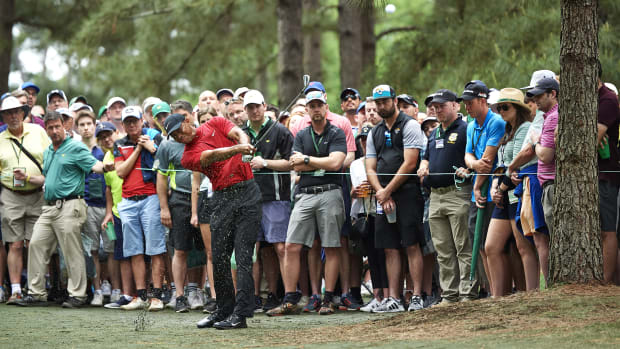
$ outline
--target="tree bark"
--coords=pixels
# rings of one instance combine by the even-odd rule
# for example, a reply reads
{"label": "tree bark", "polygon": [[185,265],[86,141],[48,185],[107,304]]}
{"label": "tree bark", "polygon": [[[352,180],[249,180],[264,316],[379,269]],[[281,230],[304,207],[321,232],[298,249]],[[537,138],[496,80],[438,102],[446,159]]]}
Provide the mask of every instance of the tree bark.
{"label": "tree bark", "polygon": [[304,32],[304,47],[303,51],[304,69],[304,73],[311,75],[311,80],[318,81],[322,81],[321,48],[321,30],[317,23],[314,23],[319,6],[319,0],[303,0],[303,10],[306,18],[307,14],[312,14],[312,23],[307,23],[306,30]]}
{"label": "tree bark", "polygon": [[283,108],[297,95],[299,90],[303,87],[302,72],[303,56],[302,47],[303,43],[302,28],[302,0],[278,0],[277,13],[278,23],[278,41],[279,45],[278,62],[278,86],[279,106]]}
{"label": "tree bark", "polygon": [[603,279],[599,213],[598,174],[596,148],[598,98],[597,87],[598,32],[597,8],[598,0],[562,0],[561,7],[562,16],[560,61],[561,69],[561,82],[559,106],[558,136],[556,142],[556,174],[554,208],[554,226],[550,250],[550,283],[574,282],[583,283]]}
{"label": "tree bark", "polygon": [[338,24],[339,28],[340,75],[341,85],[342,89],[349,87],[359,89],[361,84],[362,62],[362,44],[361,33],[362,25],[361,12],[360,8],[351,4],[350,0],[339,0],[338,8],[339,16]]}
{"label": "tree bark", "polygon": [[376,50],[376,39],[374,31],[375,21],[374,7],[369,7],[371,8],[364,9],[362,13],[361,27],[362,55],[361,53],[362,65],[362,70],[364,78],[363,81],[373,82],[375,81],[376,67],[375,68]]}
{"label": "tree bark", "polygon": [[0,92],[3,93],[9,90],[8,82],[11,64],[11,59],[13,46],[12,29],[14,24],[15,8],[15,0],[1,0],[0,3]]}

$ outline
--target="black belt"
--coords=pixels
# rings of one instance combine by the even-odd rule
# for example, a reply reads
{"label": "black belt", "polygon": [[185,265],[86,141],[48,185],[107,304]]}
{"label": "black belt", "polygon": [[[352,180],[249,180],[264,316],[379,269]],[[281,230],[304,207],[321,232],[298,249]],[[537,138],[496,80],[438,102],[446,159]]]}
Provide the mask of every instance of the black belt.
{"label": "black belt", "polygon": [[46,205],[49,206],[55,206],[60,209],[63,205],[65,201],[67,201],[76,199],[80,199],[84,196],[78,195],[71,195],[64,198],[55,199],[49,200],[45,200]]}
{"label": "black belt", "polygon": [[135,195],[130,197],[124,198],[131,201],[141,201],[147,198],[150,195]]}
{"label": "black belt", "polygon": [[171,190],[171,195],[173,194],[180,195],[186,198],[190,198],[191,200],[191,193],[182,192],[177,190],[173,190],[175,189]]}
{"label": "black belt", "polygon": [[228,187],[219,190],[217,191],[225,192],[232,191],[238,189],[243,188],[247,186],[252,183],[254,183],[254,179],[253,178],[248,180],[236,183]]}
{"label": "black belt", "polygon": [[545,181],[542,185],[543,190],[545,188],[549,185],[553,185],[554,184],[554,180],[549,180]]}
{"label": "black belt", "polygon": [[342,188],[338,185],[334,184],[324,184],[326,185],[321,185],[305,187],[299,189],[300,193],[311,194],[316,194],[320,193],[337,189],[341,189]]}
{"label": "black belt", "polygon": [[19,190],[13,189],[3,185],[3,188],[20,195],[28,195],[36,193],[42,192],[42,187],[38,187],[38,188],[30,190]]}

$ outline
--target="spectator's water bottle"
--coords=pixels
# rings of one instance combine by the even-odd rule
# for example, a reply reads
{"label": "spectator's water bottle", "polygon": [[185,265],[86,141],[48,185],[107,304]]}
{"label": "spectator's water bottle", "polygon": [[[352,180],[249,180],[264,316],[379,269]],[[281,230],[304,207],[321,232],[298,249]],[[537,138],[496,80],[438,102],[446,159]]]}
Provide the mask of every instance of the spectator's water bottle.
{"label": "spectator's water bottle", "polygon": [[608,141],[606,141],[602,146],[598,147],[598,152],[601,159],[605,160],[610,158],[610,150]]}
{"label": "spectator's water bottle", "polygon": [[396,212],[396,207],[395,205],[393,209],[390,213],[386,213],[388,223],[396,223],[397,219]]}
{"label": "spectator's water bottle", "polygon": [[108,222],[106,228],[106,233],[110,241],[115,241],[116,239],[116,235],[113,223],[112,222]]}

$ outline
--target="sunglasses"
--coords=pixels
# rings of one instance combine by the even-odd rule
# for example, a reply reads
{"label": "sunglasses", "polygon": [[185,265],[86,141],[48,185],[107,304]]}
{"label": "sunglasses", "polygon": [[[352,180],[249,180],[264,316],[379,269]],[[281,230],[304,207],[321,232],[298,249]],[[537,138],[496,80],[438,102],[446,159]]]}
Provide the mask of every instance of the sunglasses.
{"label": "sunglasses", "polygon": [[498,112],[505,111],[507,111],[511,109],[511,108],[510,104],[501,104],[503,105],[498,105],[497,108]]}
{"label": "sunglasses", "polygon": [[224,102],[225,106],[227,106],[233,103],[237,102],[241,100],[240,98],[236,98],[234,97]]}
{"label": "sunglasses", "polygon": [[389,131],[385,131],[384,136],[385,134],[385,143],[388,148],[390,148],[392,147],[392,143],[391,134]]}
{"label": "sunglasses", "polygon": [[357,100],[358,98],[358,96],[354,94],[348,94],[344,96],[343,95],[342,101],[347,101],[348,99]]}

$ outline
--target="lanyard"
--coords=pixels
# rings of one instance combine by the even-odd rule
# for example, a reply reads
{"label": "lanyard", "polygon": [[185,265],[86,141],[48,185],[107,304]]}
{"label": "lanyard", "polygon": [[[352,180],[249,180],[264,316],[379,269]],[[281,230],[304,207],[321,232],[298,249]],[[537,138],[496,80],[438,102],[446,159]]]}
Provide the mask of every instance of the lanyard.
{"label": "lanyard", "polygon": [[[476,149],[481,139],[481,136],[486,126],[486,122],[487,120],[485,118],[485,122],[479,132],[478,138],[474,145],[473,146],[472,150],[474,151],[474,155],[476,150]],[[472,133],[472,143],[474,143],[473,140],[474,136],[473,134],[476,130],[475,126],[474,129]],[[476,122],[474,119],[474,123]]]}
{"label": "lanyard", "polygon": [[320,137],[317,144],[314,134],[315,134],[314,130],[311,129],[311,134],[313,142],[314,147],[317,153],[317,156],[320,155],[319,146],[320,145],[323,138],[323,136]]}
{"label": "lanyard", "polygon": [[444,138],[445,135],[448,129],[449,130],[451,128],[458,119],[454,121],[444,130],[446,131],[441,132],[443,129],[441,125],[441,123],[436,129],[436,139],[443,138]]}
{"label": "lanyard", "polygon": [[[20,147],[19,152],[19,154],[17,151],[13,142],[10,142],[15,155],[17,159],[17,163],[19,166],[21,152],[22,152]],[[24,139],[23,135],[19,143],[23,143],[23,137]]]}

